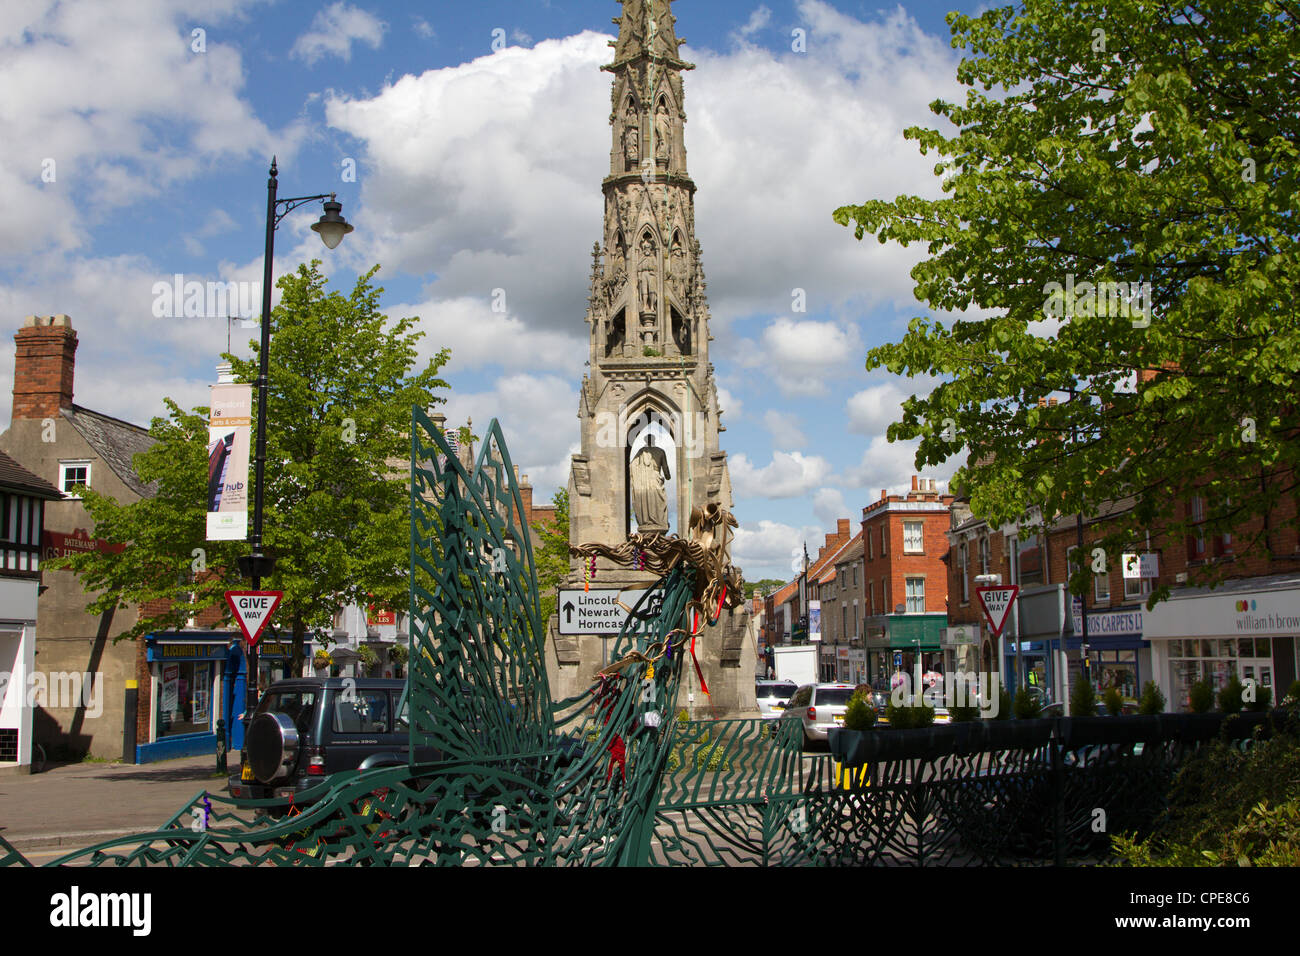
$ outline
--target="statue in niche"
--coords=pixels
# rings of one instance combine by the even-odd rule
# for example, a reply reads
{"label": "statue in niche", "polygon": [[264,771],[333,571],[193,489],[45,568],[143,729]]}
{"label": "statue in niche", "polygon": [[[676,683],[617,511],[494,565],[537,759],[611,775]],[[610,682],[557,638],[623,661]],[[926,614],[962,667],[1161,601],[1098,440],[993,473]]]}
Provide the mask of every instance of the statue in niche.
{"label": "statue in niche", "polygon": [[631,461],[629,475],[631,503],[639,532],[667,531],[667,507],[665,481],[672,479],[664,449],[655,447],[653,435],[648,435],[644,446]]}
{"label": "statue in niche", "polygon": [[674,309],[672,315],[672,331],[674,340],[680,353],[684,355],[691,355],[691,320],[683,316]]}
{"label": "statue in niche", "polygon": [[670,257],[670,274],[673,290],[680,299],[684,299],[686,286],[687,266],[684,252],[679,236],[674,236]]}
{"label": "statue in niche", "polygon": [[671,123],[668,111],[664,102],[660,101],[655,115],[655,157],[658,164],[666,166],[669,161],[671,142]]}
{"label": "statue in niche", "polygon": [[634,116],[624,130],[624,141],[625,171],[633,171],[638,168],[640,161],[639,131]]}
{"label": "statue in niche", "polygon": [[638,291],[640,308],[643,313],[652,313],[656,311],[657,305],[657,283],[658,265],[656,261],[656,252],[652,238],[648,234],[643,237],[641,245],[641,256],[638,266]]}
{"label": "statue in niche", "polygon": [[606,335],[605,358],[609,357],[622,349],[625,337],[625,321],[624,312],[621,310],[610,320]]}

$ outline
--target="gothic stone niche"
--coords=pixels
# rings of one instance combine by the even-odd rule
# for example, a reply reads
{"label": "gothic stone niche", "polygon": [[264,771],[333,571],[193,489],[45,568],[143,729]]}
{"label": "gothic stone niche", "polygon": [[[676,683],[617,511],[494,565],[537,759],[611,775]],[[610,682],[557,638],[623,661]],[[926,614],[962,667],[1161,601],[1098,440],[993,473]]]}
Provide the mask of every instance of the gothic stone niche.
{"label": "gothic stone niche", "polygon": [[676,456],[676,442],[666,422],[655,411],[650,410],[648,416],[644,410],[630,425],[626,435],[627,461],[628,519],[627,528],[630,533],[633,519],[639,533],[667,533],[669,526],[669,489],[667,483],[673,481],[673,472],[670,463]]}
{"label": "gothic stone niche", "polygon": [[634,171],[638,169],[641,161],[640,134],[640,121],[633,100],[629,96],[624,114],[623,135],[623,150],[625,162],[625,171]]}

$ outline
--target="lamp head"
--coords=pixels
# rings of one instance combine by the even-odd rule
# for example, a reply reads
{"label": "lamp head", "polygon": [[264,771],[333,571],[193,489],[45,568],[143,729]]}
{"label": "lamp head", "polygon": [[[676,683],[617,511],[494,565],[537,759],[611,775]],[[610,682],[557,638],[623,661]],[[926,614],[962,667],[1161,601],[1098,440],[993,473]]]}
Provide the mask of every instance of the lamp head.
{"label": "lamp head", "polygon": [[336,248],[345,236],[355,228],[340,215],[341,204],[333,199],[324,203],[324,213],[320,218],[311,228],[319,234],[326,247],[330,249]]}

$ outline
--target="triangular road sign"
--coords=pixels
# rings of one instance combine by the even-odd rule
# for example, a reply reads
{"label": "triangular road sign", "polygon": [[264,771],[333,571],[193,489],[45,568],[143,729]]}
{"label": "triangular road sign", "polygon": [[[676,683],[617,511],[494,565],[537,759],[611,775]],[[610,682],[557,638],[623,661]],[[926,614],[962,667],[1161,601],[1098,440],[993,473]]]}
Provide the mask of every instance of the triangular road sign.
{"label": "triangular road sign", "polygon": [[251,647],[255,647],[263,631],[283,597],[283,591],[226,591],[225,596],[226,600]]}
{"label": "triangular road sign", "polygon": [[995,636],[1000,636],[1019,590],[1019,586],[978,586],[976,590],[987,621]]}

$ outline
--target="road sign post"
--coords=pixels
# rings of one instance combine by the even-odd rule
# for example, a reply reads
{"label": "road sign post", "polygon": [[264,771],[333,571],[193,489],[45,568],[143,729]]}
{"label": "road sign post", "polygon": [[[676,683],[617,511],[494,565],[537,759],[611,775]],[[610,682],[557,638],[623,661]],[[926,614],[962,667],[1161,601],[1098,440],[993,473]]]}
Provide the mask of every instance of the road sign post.
{"label": "road sign post", "polygon": [[[999,584],[976,587],[977,596],[986,620],[995,638],[1000,638],[1009,615],[1018,595],[1019,585],[1003,586]],[[1018,689],[1021,676],[1020,647],[1019,634],[1014,636],[1016,643],[1016,684]],[[999,660],[998,669],[1000,673],[1003,669],[1004,661]]]}

